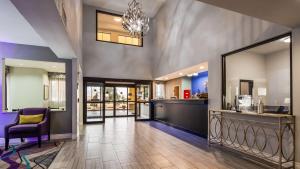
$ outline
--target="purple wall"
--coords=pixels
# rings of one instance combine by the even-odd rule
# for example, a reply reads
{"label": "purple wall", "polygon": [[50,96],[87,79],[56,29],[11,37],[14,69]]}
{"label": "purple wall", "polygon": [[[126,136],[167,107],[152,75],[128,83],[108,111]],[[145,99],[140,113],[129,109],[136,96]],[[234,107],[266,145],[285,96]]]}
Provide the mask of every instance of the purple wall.
{"label": "purple wall", "polygon": [[200,73],[199,72],[198,76],[193,76],[191,81],[192,87],[192,93],[193,95],[200,92],[201,93],[206,93],[207,91],[207,86],[204,84],[207,84],[208,80],[208,71]]}
{"label": "purple wall", "polygon": [[[72,59],[60,59],[54,54],[50,48],[46,47],[35,46],[10,43],[0,42],[0,72],[2,71],[2,59],[5,58],[23,59],[32,60],[45,61],[65,63],[66,65],[66,99],[67,97],[66,104],[66,111],[62,112],[51,112],[51,134],[66,134],[72,133],[72,92]],[[0,134],[0,138],[3,137],[3,130],[5,125],[10,123],[14,121],[16,113],[4,113],[0,112]],[[2,110],[2,76],[0,73],[0,111]]]}
{"label": "purple wall", "polygon": [[3,138],[4,136],[4,126],[11,123],[15,120],[17,113],[6,113],[0,112],[0,138]]}

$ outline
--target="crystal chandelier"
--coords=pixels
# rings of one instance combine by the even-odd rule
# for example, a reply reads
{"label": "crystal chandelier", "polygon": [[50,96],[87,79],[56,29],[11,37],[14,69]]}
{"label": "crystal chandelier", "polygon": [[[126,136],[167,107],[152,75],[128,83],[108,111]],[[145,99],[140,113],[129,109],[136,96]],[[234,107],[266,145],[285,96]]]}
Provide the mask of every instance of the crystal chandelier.
{"label": "crystal chandelier", "polygon": [[146,36],[145,35],[149,30],[149,19],[142,10],[142,5],[138,2],[135,0],[134,0],[128,4],[129,8],[127,10],[124,14],[122,18],[123,20],[122,24],[124,29],[128,31],[129,32],[131,36],[138,37]]}

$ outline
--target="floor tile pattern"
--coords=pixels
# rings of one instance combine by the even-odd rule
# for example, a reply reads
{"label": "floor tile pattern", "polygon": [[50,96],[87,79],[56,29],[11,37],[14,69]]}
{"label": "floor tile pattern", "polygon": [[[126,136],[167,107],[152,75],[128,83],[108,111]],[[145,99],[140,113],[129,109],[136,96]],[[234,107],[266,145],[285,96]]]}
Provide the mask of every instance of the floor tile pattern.
{"label": "floor tile pattern", "polygon": [[156,122],[135,122],[133,118],[108,118],[105,124],[88,125],[83,127],[82,134],[77,140],[67,142],[51,166],[50,169],[161,169],[159,168],[171,169],[257,169],[263,168],[259,166],[233,154],[213,148],[206,147],[206,140],[188,133],[173,128]]}

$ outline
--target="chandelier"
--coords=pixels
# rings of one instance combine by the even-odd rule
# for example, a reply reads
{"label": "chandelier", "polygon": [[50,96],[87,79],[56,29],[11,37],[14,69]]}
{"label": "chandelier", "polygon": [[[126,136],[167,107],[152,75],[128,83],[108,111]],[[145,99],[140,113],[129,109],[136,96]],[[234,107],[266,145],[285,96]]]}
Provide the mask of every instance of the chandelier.
{"label": "chandelier", "polygon": [[128,4],[129,8],[127,10],[124,14],[122,18],[123,20],[122,24],[124,29],[128,31],[129,32],[131,36],[137,37],[141,37],[146,35],[149,30],[149,19],[142,10],[142,5],[138,2],[135,0],[134,0]]}

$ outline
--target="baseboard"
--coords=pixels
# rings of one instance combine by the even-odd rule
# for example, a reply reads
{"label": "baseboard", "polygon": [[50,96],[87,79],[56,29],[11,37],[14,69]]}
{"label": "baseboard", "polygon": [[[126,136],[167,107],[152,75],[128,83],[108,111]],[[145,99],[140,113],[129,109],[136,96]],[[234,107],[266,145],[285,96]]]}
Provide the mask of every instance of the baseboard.
{"label": "baseboard", "polygon": [[72,133],[67,133],[65,134],[51,134],[50,138],[51,136],[51,140],[67,139],[72,139]]}
{"label": "baseboard", "polygon": [[300,162],[295,162],[295,167],[296,169],[300,169]]}
{"label": "baseboard", "polygon": [[72,134],[72,138],[73,140],[77,139],[77,134]]}

